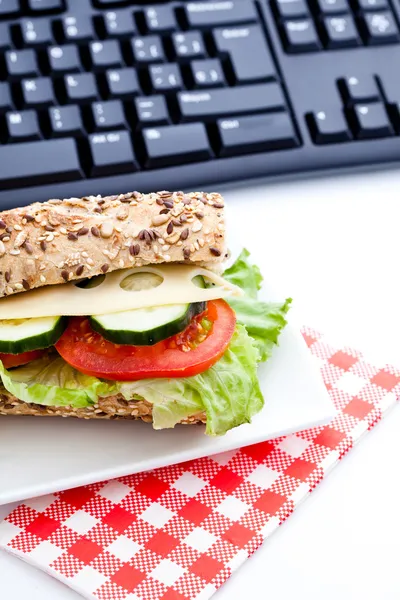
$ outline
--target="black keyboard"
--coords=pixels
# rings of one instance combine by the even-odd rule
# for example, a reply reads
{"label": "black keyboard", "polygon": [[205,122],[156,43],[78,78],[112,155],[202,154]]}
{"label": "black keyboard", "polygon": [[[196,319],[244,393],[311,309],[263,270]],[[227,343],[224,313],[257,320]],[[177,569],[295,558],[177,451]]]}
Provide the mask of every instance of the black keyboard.
{"label": "black keyboard", "polygon": [[398,162],[400,155],[400,0],[238,0],[147,2],[120,0],[0,0],[0,209],[49,198],[113,193],[136,189],[143,191],[170,189],[205,188],[257,177],[285,177],[308,172],[364,168]]}

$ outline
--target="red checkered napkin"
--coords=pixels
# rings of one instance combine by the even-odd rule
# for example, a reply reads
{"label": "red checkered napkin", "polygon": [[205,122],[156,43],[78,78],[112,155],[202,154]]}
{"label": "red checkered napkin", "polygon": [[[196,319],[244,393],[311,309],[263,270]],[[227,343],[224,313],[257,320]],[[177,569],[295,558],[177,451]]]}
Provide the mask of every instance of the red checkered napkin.
{"label": "red checkered napkin", "polygon": [[206,600],[293,511],[297,504],[309,494],[326,474],[367,430],[372,428],[400,395],[400,371],[389,366],[377,367],[367,363],[359,352],[346,348],[338,350],[330,345],[315,331],[306,328],[303,333],[310,350],[320,364],[323,378],[339,414],[330,424],[223,454],[29,500],[18,506],[0,525],[0,546],[51,574],[87,598],[105,600]]}

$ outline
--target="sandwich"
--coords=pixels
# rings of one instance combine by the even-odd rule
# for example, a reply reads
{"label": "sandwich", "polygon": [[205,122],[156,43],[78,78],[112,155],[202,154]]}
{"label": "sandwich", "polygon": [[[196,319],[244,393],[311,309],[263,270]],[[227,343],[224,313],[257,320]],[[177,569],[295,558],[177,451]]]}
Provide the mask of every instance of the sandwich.
{"label": "sandwich", "polygon": [[224,267],[228,254],[225,239],[224,200],[218,193],[161,192],[148,194],[131,193],[105,197],[95,196],[50,201],[0,212],[0,416],[19,415],[74,417],[88,419],[141,419],[159,430],[180,424],[203,423],[208,435],[220,435],[248,421],[262,409],[264,402],[257,375],[258,364],[269,358],[284,326],[291,300],[265,303],[257,298],[262,279],[259,269],[251,263],[245,249],[231,266]]}

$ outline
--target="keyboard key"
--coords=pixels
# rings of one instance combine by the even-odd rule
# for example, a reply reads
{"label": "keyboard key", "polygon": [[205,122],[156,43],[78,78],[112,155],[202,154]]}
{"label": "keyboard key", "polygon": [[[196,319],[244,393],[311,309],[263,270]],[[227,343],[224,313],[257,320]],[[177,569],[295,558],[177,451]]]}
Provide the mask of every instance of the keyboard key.
{"label": "keyboard key", "polygon": [[132,68],[124,68],[120,69],[114,69],[106,72],[106,77],[107,97],[114,98],[128,98],[134,95],[140,94],[141,92],[136,71]]}
{"label": "keyboard key", "polygon": [[239,154],[264,151],[281,149],[294,147],[298,145],[297,137],[291,119],[287,113],[276,113],[276,114],[241,117],[233,119],[217,121],[217,129],[219,141],[219,156],[231,156]]}
{"label": "keyboard key", "polygon": [[190,2],[185,5],[185,13],[187,26],[190,28],[208,28],[214,26],[224,25],[241,24],[258,21],[255,7],[252,1],[234,0],[230,1]]}
{"label": "keyboard key", "polygon": [[50,20],[43,18],[32,20],[23,20],[20,25],[20,37],[22,45],[27,46],[31,45],[36,47],[45,46],[53,42],[53,36],[50,25]]}
{"label": "keyboard key", "polygon": [[351,76],[338,81],[339,90],[346,105],[351,106],[358,103],[362,103],[375,102],[380,100],[380,94],[376,79],[371,75],[366,76]]}
{"label": "keyboard key", "polygon": [[41,77],[34,79],[25,79],[21,81],[21,89],[22,101],[25,107],[40,109],[44,108],[53,104],[55,100],[52,82],[50,78],[46,77]]}
{"label": "keyboard key", "polygon": [[11,142],[16,142],[32,140],[37,140],[41,138],[38,120],[36,112],[32,110],[16,112],[10,112],[6,114],[6,127],[8,134],[8,140]]}
{"label": "keyboard key", "polygon": [[308,51],[313,51],[320,50],[321,46],[313,21],[310,19],[305,19],[301,20],[291,20],[283,23],[283,29],[284,41],[287,52],[292,53],[298,53]]}
{"label": "keyboard key", "polygon": [[89,136],[89,144],[91,155],[91,159],[90,176],[94,177],[122,173],[132,172],[136,170],[136,162],[129,133],[125,131],[117,131],[108,133],[96,133]]}
{"label": "keyboard key", "polygon": [[388,0],[357,0],[357,4],[360,10],[363,11],[372,11],[388,9],[389,5]]}
{"label": "keyboard key", "polygon": [[150,6],[144,9],[144,18],[146,30],[151,33],[167,33],[176,30],[178,27],[174,11],[172,5],[160,5],[158,6]]}
{"label": "keyboard key", "polygon": [[47,60],[50,73],[59,74],[80,72],[81,68],[81,63],[77,46],[70,44],[69,45],[59,46],[54,46],[47,49]]}
{"label": "keyboard key", "polygon": [[209,159],[212,155],[205,127],[202,123],[194,123],[192,124],[170,126],[148,129],[144,129],[143,133],[145,157],[145,167],[150,168],[178,165],[184,163],[201,161]]}
{"label": "keyboard key", "polygon": [[60,24],[63,41],[67,42],[80,42],[89,41],[95,37],[95,34],[92,20],[89,14],[82,14],[78,15],[70,15],[62,18]]}
{"label": "keyboard key", "polygon": [[387,137],[393,135],[393,130],[388,117],[385,107],[382,103],[373,103],[375,104],[359,105],[355,106],[350,114],[352,118],[352,124],[354,129],[355,137],[358,139],[365,139]]}
{"label": "keyboard key", "polygon": [[339,14],[350,12],[350,8],[348,0],[317,0],[317,8],[318,12],[324,16],[334,15]]}
{"label": "keyboard key", "polygon": [[98,102],[91,105],[91,120],[94,131],[102,131],[125,128],[126,124],[122,102],[119,100],[110,100],[112,101]]}
{"label": "keyboard key", "polygon": [[32,142],[0,147],[0,183],[2,188],[9,189],[16,186],[35,185],[82,179],[83,175],[79,162],[75,141],[67,137],[66,139]]}
{"label": "keyboard key", "polygon": [[201,58],[207,55],[201,32],[193,31],[192,32],[180,33],[174,33],[172,36],[172,41],[175,57],[182,61],[183,60],[188,60],[194,58]]}
{"label": "keyboard key", "polygon": [[9,49],[11,46],[11,41],[10,28],[8,24],[6,23],[0,23],[0,51]]}
{"label": "keyboard key", "polygon": [[131,9],[121,9],[123,10],[108,11],[103,15],[102,30],[103,35],[106,39],[110,37],[127,38],[136,33],[136,26],[133,17],[133,13]]}
{"label": "keyboard key", "polygon": [[50,108],[48,113],[50,129],[50,137],[62,137],[71,136],[78,137],[84,135],[84,129],[80,111],[77,105],[71,105],[70,106],[52,107]]}
{"label": "keyboard key", "polygon": [[383,11],[385,12],[369,13],[365,13],[363,21],[364,29],[364,33],[368,44],[375,45],[397,42],[400,38],[397,25],[393,15],[390,11]]}
{"label": "keyboard key", "polygon": [[9,84],[6,82],[0,82],[0,115],[12,109],[12,101]]}
{"label": "keyboard key", "polygon": [[328,144],[348,141],[353,138],[344,115],[343,110],[339,107],[334,108],[331,108],[307,115],[307,120],[313,140],[315,144]]}
{"label": "keyboard key", "polygon": [[6,69],[11,80],[15,80],[24,77],[31,77],[37,75],[39,71],[35,52],[31,49],[24,49],[26,50],[11,51],[5,52],[5,59]]}
{"label": "keyboard key", "polygon": [[65,9],[64,0],[29,0],[27,2],[29,10],[35,13],[56,12],[60,12]]}
{"label": "keyboard key", "polygon": [[305,0],[275,0],[274,5],[275,12],[279,20],[280,19],[288,19],[305,17],[309,17],[309,10],[307,4]]}
{"label": "keyboard key", "polygon": [[183,85],[182,79],[178,65],[171,63],[161,65],[151,65],[149,68],[149,73],[151,85],[154,92],[161,92],[166,93],[182,89]]}
{"label": "keyboard key", "polygon": [[336,48],[355,47],[360,45],[361,41],[357,31],[353,17],[349,15],[343,15],[345,16],[329,17],[324,19],[323,22],[325,34],[325,42],[327,47],[331,49]]}
{"label": "keyboard key", "polygon": [[193,86],[197,88],[212,87],[221,87],[225,85],[225,78],[219,59],[207,59],[205,60],[196,60],[191,62],[190,66],[190,70]]}
{"label": "keyboard key", "polygon": [[64,76],[64,83],[67,101],[71,103],[83,103],[92,101],[97,99],[98,94],[97,91],[96,81],[92,73],[82,73],[84,74],[68,75]]}
{"label": "keyboard key", "polygon": [[199,91],[183,92],[179,92],[177,98],[182,120],[186,121],[201,120],[213,120],[220,117],[231,116],[235,116],[247,113],[254,113],[265,112],[269,110],[280,110],[285,106],[285,102],[282,91],[280,86],[274,83],[249,86],[243,86],[235,88],[212,89]]}
{"label": "keyboard key", "polygon": [[264,33],[259,25],[253,25],[245,27],[215,29],[213,33],[215,45],[219,54],[225,55],[227,53],[229,57],[231,71],[233,78],[236,83],[249,83],[259,81],[263,81],[275,78],[276,72],[272,57],[266,42]]}
{"label": "keyboard key", "polygon": [[112,67],[118,67],[122,66],[123,62],[121,50],[118,40],[107,40],[105,41],[94,41],[89,44],[89,49],[90,65],[95,70],[101,70]]}
{"label": "keyboard key", "polygon": [[131,43],[133,55],[135,62],[142,64],[146,64],[165,61],[165,57],[163,47],[161,43],[161,39],[157,36],[152,35],[147,37],[137,37],[132,39]]}
{"label": "keyboard key", "polygon": [[134,102],[137,120],[140,127],[156,126],[161,125],[167,125],[169,122],[169,116],[165,97],[161,95],[154,95],[152,96],[135,98]]}
{"label": "keyboard key", "polygon": [[21,8],[20,5],[20,0],[2,0],[2,2],[0,2],[0,18],[3,17],[9,17],[14,16],[18,14]]}

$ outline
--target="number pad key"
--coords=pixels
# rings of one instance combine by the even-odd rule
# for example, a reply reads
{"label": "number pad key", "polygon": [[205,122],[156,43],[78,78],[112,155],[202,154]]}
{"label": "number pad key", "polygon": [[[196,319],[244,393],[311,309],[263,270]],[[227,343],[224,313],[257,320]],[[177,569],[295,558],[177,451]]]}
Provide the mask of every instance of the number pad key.
{"label": "number pad key", "polygon": [[64,42],[79,42],[88,41],[94,38],[94,28],[90,15],[83,14],[78,16],[65,16],[61,21],[61,32]]}
{"label": "number pad key", "polygon": [[120,46],[118,40],[107,40],[105,41],[94,41],[89,44],[89,54],[91,67],[95,70],[101,70],[112,67],[118,67],[122,66],[123,60]]}
{"label": "number pad key", "polygon": [[133,38],[131,43],[132,47],[132,50],[135,62],[139,64],[146,64],[159,62],[163,62],[165,58],[164,50],[162,45],[161,40],[158,36],[150,36],[146,37],[139,37]]}
{"label": "number pad key", "polygon": [[8,141],[15,142],[37,140],[41,138],[38,121],[37,114],[34,110],[27,110],[29,111],[11,112],[6,114],[6,128],[8,132]]}
{"label": "number pad key", "polygon": [[153,65],[149,67],[149,73],[152,89],[156,92],[161,92],[166,93],[182,89],[183,85],[181,74],[178,65],[169,63],[164,65],[157,66]]}
{"label": "number pad key", "polygon": [[72,136],[76,137],[84,135],[84,129],[81,114],[79,108],[75,105],[70,106],[52,107],[49,110],[48,114],[50,129],[50,136],[55,137]]}
{"label": "number pad key", "polygon": [[67,100],[67,102],[76,103],[83,103],[95,100],[97,99],[97,90],[96,81],[92,73],[82,73],[84,74],[68,75],[64,76],[64,83]]}
{"label": "number pad key", "polygon": [[23,46],[29,46],[31,45],[36,47],[45,46],[54,42],[49,20],[44,18],[31,20],[23,20],[20,25],[20,35]]}
{"label": "number pad key", "polygon": [[205,60],[196,60],[191,62],[190,69],[193,86],[198,88],[207,87],[219,87],[225,85],[225,78],[219,59],[207,59]]}
{"label": "number pad key", "polygon": [[152,96],[135,98],[134,102],[138,124],[142,127],[165,125],[169,124],[169,116],[165,97],[161,95],[154,95]]}
{"label": "number pad key", "polygon": [[130,173],[136,169],[136,162],[129,133],[125,131],[117,131],[106,133],[96,133],[89,136],[89,145],[91,153],[92,163],[90,173],[92,177],[129,172]]}
{"label": "number pad key", "polygon": [[36,55],[33,49],[24,49],[26,50],[10,51],[6,52],[5,57],[6,69],[11,80],[13,80],[24,77],[31,77],[37,75],[39,71]]}
{"label": "number pad key", "polygon": [[77,47],[74,45],[71,44],[67,45],[50,47],[47,51],[47,60],[50,73],[58,74],[79,72],[81,68],[81,63]]}
{"label": "number pad key", "polygon": [[94,131],[103,131],[121,128],[125,128],[126,123],[122,102],[119,100],[110,100],[112,101],[94,103],[91,108],[91,119]]}
{"label": "number pad key", "polygon": [[55,100],[51,79],[47,77],[40,77],[42,78],[30,79],[26,79],[21,82],[21,91],[23,104],[27,107],[40,109],[52,105]]}
{"label": "number pad key", "polygon": [[176,33],[171,37],[175,55],[179,60],[186,60],[194,58],[202,58],[206,56],[206,51],[203,39],[200,32],[192,31],[194,32],[180,33]]}
{"label": "number pad key", "polygon": [[347,14],[343,16],[339,16],[326,18],[323,21],[325,32],[325,40],[328,48],[334,48],[355,47],[361,44],[361,41],[358,34],[353,18]]}
{"label": "number pad key", "polygon": [[144,9],[144,18],[147,31],[151,33],[165,33],[173,31],[177,29],[177,23],[173,8],[171,5],[161,5],[157,6],[151,6]]}
{"label": "number pad key", "polygon": [[140,93],[140,87],[136,71],[132,68],[124,68],[111,70],[106,72],[106,85],[108,93],[107,96],[111,98],[123,98],[132,96]]}
{"label": "number pad key", "polygon": [[130,37],[136,32],[136,28],[133,17],[133,12],[129,9],[122,9],[124,10],[109,11],[104,14],[102,26],[102,32],[105,38],[115,37],[122,38]]}

